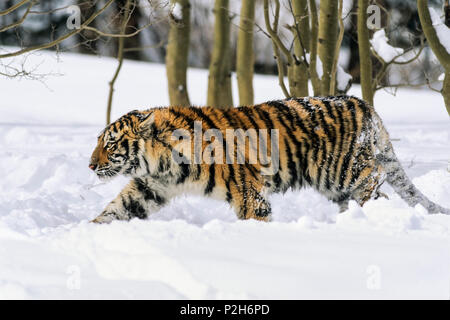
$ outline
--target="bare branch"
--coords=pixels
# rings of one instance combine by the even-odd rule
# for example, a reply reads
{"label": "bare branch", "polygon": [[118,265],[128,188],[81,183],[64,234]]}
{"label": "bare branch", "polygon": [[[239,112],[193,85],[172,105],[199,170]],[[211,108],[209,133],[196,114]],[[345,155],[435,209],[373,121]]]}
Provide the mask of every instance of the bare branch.
{"label": "bare branch", "polygon": [[[289,64],[292,64],[292,56],[290,52],[280,39],[276,31],[271,27],[269,13],[269,7],[268,0],[264,0],[264,16],[267,30],[272,40],[285,56],[288,61]],[[278,25],[279,15],[279,0],[276,0],[275,2],[278,9],[275,14],[274,20]]]}
{"label": "bare branch", "polygon": [[8,14],[14,11],[25,4],[31,1],[32,0],[23,0],[21,1],[7,9],[3,11],[0,11],[0,16],[3,16]]}
{"label": "bare branch", "polygon": [[29,52],[38,50],[47,49],[56,46],[64,40],[80,32],[85,29],[85,27],[89,25],[93,20],[107,9],[115,0],[108,0],[106,4],[98,11],[90,16],[80,27],[79,29],[75,29],[68,33],[51,42],[26,48],[17,51],[4,54],[0,54],[0,58],[6,58],[20,55]]}
{"label": "bare branch", "polygon": [[23,23],[23,22],[26,18],[30,12],[30,11],[34,4],[34,2],[30,2],[25,13],[23,15],[19,20],[11,24],[0,28],[0,32],[3,32],[10,29],[15,27]]}

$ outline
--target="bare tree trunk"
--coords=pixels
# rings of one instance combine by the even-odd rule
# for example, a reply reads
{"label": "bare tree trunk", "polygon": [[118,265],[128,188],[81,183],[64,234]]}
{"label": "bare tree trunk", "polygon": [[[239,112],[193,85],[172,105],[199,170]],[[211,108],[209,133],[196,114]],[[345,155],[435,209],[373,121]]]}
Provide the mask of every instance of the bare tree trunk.
{"label": "bare tree trunk", "polygon": [[358,17],[357,23],[358,43],[360,63],[360,79],[363,99],[372,105],[374,104],[374,92],[372,76],[372,64],[370,47],[369,36],[369,30],[367,26],[367,8],[370,0],[358,0],[358,8],[357,12]]}
{"label": "bare tree trunk", "polygon": [[255,7],[255,0],[244,0],[242,2],[240,16],[240,24],[237,45],[237,51],[236,70],[239,94],[239,101],[240,105],[251,105],[254,101],[253,84],[254,62],[253,36]]}
{"label": "bare tree trunk", "polygon": [[170,28],[168,40],[166,59],[166,70],[168,82],[168,87],[170,104],[174,106],[189,106],[190,104],[187,88],[187,75],[188,59],[190,32],[190,5],[189,0],[172,0],[172,3],[177,6],[181,6],[181,16],[170,15]]}
{"label": "bare tree trunk", "polygon": [[336,43],[335,51],[334,55],[334,59],[332,67],[331,75],[330,92],[331,95],[336,95],[337,77],[336,79],[337,74],[339,58],[340,50],[342,43],[342,42],[344,35],[344,24],[342,16],[343,8],[343,0],[339,0],[338,18],[339,24],[339,32],[338,39]]}
{"label": "bare tree trunk", "polygon": [[214,42],[209,71],[207,105],[220,108],[227,108],[233,106],[231,86],[230,55],[230,18],[228,14],[229,0],[216,0],[214,10],[215,17],[214,34]]}
{"label": "bare tree trunk", "polygon": [[442,91],[442,93],[447,111],[450,116],[450,72],[448,69],[445,74]]}
{"label": "bare tree trunk", "polygon": [[319,38],[318,51],[323,67],[323,72],[321,90],[321,95],[329,95],[330,93],[331,74],[335,53],[336,44],[338,36],[338,0],[321,0],[320,5],[319,28]]}
{"label": "bare tree trunk", "polygon": [[429,45],[441,64],[445,70],[445,76],[442,91],[442,93],[447,111],[450,116],[450,55],[440,41],[433,26],[431,18],[428,7],[428,0],[418,0],[417,3],[419,16],[422,28]]}
{"label": "bare tree trunk", "polygon": [[296,57],[296,61],[292,67],[292,75],[290,78],[290,90],[292,96],[301,97],[309,95],[308,84],[309,77],[306,59],[306,54],[309,53],[309,32],[310,34],[309,22],[308,5],[307,0],[295,0],[290,2],[291,8],[294,19],[294,25],[292,31],[294,34],[294,53]]}
{"label": "bare tree trunk", "polygon": [[309,8],[311,23],[310,49],[310,62],[309,69],[311,80],[313,86],[314,94],[316,96],[320,95],[321,89],[321,84],[320,79],[317,72],[317,57],[318,35],[318,27],[319,29],[318,20],[318,16],[316,4],[315,0],[309,0]]}

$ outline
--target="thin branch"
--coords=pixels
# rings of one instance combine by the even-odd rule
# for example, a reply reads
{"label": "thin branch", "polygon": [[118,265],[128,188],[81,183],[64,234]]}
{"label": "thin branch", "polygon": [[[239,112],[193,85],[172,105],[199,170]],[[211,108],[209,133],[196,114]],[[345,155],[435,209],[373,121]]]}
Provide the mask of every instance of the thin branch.
{"label": "thin branch", "polygon": [[[280,50],[277,41],[275,41],[273,35],[280,41],[277,35],[278,25],[279,20],[280,4],[278,0],[276,3],[273,26],[270,26],[270,23],[268,15],[268,3],[266,4],[267,0],[264,0],[264,9],[266,26],[269,31],[270,37],[272,41],[273,49],[274,53],[274,57],[277,63],[278,75],[279,84],[286,98],[288,98],[291,96],[284,82],[284,72],[283,63],[280,56]],[[287,57],[289,59],[290,57],[290,53]]]}
{"label": "thin branch", "polygon": [[372,52],[377,59],[381,62],[382,66],[380,70],[376,76],[375,77],[373,85],[374,90],[378,90],[383,87],[381,86],[380,88],[379,84],[383,78],[384,78],[387,73],[388,69],[389,66],[393,64],[400,65],[405,65],[411,63],[419,58],[425,47],[424,39],[425,38],[421,37],[421,44],[420,48],[416,54],[411,59],[404,61],[396,61],[397,59],[414,50],[414,48],[412,48],[396,56],[388,62],[384,61],[384,59],[380,56],[378,54],[375,50],[372,50]]}
{"label": "thin branch", "polygon": [[119,34],[106,33],[101,31],[96,28],[87,26],[83,29],[87,30],[92,31],[96,33],[101,36],[105,37],[114,38],[128,38],[133,37],[135,36],[148,27],[154,24],[155,23],[151,22],[138,29],[134,32],[129,34],[123,34],[119,33]]}
{"label": "thin branch", "polygon": [[23,15],[19,20],[9,25],[1,27],[0,30],[0,32],[3,32],[10,29],[15,27],[23,23],[23,22],[26,18],[30,12],[30,11],[34,4],[34,2],[30,2],[25,13]]}
{"label": "thin branch", "polygon": [[[268,0],[264,0],[264,16],[267,30],[272,40],[281,51],[285,55],[287,59],[289,64],[292,64],[292,57],[290,52],[282,42],[279,37],[277,33],[270,25],[269,8]],[[278,10],[275,14],[274,20],[278,22],[279,16],[279,9]],[[279,8],[279,0],[275,0],[276,4],[278,8]]]}
{"label": "thin branch", "polygon": [[0,54],[0,58],[6,58],[20,55],[29,52],[38,50],[47,49],[53,47],[57,45],[64,40],[80,32],[94,20],[98,16],[106,10],[115,0],[108,0],[106,4],[97,12],[92,15],[81,25],[79,29],[75,29],[72,31],[62,36],[55,40],[48,43],[34,46],[22,49],[17,51],[4,54]]}
{"label": "thin branch", "polygon": [[0,11],[0,16],[3,16],[8,14],[14,11],[25,4],[31,1],[32,0],[23,0],[18,3],[3,11]]}

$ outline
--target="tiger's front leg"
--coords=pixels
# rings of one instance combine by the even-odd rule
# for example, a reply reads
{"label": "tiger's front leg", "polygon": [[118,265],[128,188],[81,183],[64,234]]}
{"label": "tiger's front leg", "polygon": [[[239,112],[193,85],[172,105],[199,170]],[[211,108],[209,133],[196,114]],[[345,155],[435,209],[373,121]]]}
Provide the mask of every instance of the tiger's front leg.
{"label": "tiger's front leg", "polygon": [[149,214],[157,211],[169,201],[170,197],[165,187],[159,182],[149,178],[135,178],[127,185],[113,201],[111,201],[101,214],[90,222],[99,223],[109,223],[114,220],[129,220],[133,218],[146,219]]}

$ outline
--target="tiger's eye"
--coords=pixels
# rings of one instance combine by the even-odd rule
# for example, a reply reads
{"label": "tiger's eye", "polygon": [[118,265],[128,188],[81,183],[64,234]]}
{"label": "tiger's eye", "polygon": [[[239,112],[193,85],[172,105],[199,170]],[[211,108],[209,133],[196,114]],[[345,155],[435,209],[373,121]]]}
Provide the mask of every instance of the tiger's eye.
{"label": "tiger's eye", "polygon": [[106,145],[106,150],[111,150],[115,149],[115,143],[111,142],[108,142]]}

